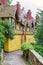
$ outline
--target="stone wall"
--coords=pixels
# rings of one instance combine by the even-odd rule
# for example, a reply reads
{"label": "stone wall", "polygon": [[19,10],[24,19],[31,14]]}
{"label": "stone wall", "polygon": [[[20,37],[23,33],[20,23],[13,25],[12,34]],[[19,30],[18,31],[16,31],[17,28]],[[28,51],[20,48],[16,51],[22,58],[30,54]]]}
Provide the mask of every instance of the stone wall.
{"label": "stone wall", "polygon": [[29,53],[29,61],[31,65],[43,65],[43,57],[38,54],[38,53],[33,50],[30,50]]}

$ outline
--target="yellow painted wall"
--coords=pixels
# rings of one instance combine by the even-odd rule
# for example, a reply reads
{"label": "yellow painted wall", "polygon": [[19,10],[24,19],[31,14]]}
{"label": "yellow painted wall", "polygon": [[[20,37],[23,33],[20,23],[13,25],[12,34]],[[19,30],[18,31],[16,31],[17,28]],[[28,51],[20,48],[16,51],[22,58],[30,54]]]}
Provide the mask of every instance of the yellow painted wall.
{"label": "yellow painted wall", "polygon": [[27,34],[26,39],[27,44],[28,42],[33,43],[35,43],[35,39],[34,39],[33,35],[28,35]]}
{"label": "yellow painted wall", "polygon": [[[4,50],[10,52],[12,51],[21,49],[21,36],[22,38],[23,43],[24,41],[24,36],[19,35],[15,35],[13,40],[8,39],[5,44],[4,46]],[[30,42],[34,43],[35,41],[33,35],[27,35],[26,37],[26,41],[27,43]]]}
{"label": "yellow painted wall", "polygon": [[21,45],[20,36],[16,35],[13,40],[7,39],[9,40],[5,43],[4,48],[4,50],[9,52],[12,51],[17,50],[21,48]]}

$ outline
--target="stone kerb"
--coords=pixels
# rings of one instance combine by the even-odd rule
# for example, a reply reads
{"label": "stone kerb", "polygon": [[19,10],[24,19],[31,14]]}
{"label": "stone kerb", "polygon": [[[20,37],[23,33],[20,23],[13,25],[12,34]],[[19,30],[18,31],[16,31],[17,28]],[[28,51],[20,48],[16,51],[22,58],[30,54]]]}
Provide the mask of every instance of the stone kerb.
{"label": "stone kerb", "polygon": [[35,50],[30,50],[29,53],[29,60],[31,64],[32,65],[43,65],[43,57],[38,54]]}

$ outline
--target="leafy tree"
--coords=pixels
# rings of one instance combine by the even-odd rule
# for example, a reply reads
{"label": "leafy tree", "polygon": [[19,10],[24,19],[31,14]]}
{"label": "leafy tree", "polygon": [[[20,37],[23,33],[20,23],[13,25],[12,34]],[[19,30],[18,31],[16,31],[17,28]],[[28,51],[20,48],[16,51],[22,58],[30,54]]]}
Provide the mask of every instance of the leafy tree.
{"label": "leafy tree", "polygon": [[41,10],[37,13],[40,15],[40,19],[38,23],[35,31],[34,36],[36,40],[36,43],[39,45],[43,45],[43,11]]}
{"label": "leafy tree", "polygon": [[[0,24],[1,28],[1,29],[0,29],[7,39],[8,38],[13,39],[14,35],[13,31],[15,28],[14,29],[14,24],[7,20],[6,21],[2,21],[0,22],[1,26]],[[3,30],[4,29],[4,32]],[[2,27],[3,27],[3,28],[2,28]]]}
{"label": "leafy tree", "polygon": [[4,44],[6,40],[5,36],[0,32],[0,48],[3,48],[4,46]]}
{"label": "leafy tree", "polygon": [[14,29],[14,24],[7,20],[6,21],[2,21],[0,18],[0,53],[1,51],[4,46],[4,44],[7,38],[10,38],[12,40],[14,37],[14,31],[13,33]]}

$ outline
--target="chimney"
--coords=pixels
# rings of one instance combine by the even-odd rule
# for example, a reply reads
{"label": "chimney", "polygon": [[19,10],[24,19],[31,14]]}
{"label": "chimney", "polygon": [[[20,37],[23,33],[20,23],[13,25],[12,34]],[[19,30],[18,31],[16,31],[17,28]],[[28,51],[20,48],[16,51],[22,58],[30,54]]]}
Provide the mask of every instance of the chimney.
{"label": "chimney", "polygon": [[5,5],[6,4],[6,0],[0,0],[0,5],[3,5],[1,4]]}

